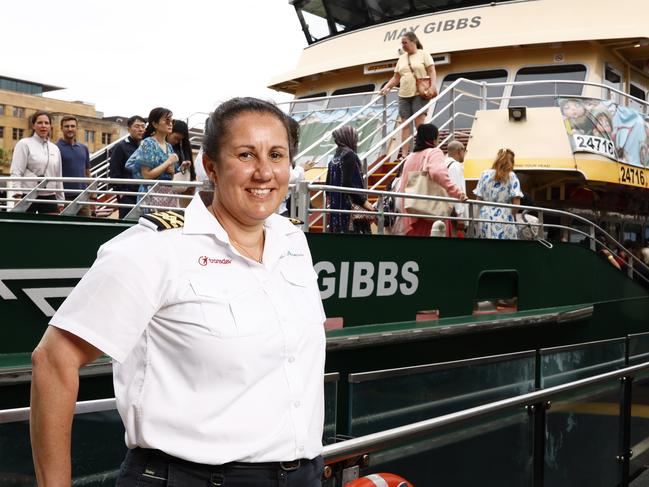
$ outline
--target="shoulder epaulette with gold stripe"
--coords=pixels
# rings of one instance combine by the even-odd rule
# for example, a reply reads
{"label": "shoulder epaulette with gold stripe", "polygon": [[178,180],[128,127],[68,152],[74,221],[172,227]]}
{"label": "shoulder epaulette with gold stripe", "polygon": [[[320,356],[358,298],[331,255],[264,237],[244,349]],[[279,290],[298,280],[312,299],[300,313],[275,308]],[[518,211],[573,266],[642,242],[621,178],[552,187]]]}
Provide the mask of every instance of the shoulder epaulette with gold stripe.
{"label": "shoulder epaulette with gold stripe", "polygon": [[294,225],[302,225],[304,222],[298,219],[289,217],[285,217]]}
{"label": "shoulder epaulette with gold stripe", "polygon": [[140,218],[154,224],[158,231],[177,228],[182,228],[184,225],[184,211],[180,210],[179,211],[169,210],[144,215]]}

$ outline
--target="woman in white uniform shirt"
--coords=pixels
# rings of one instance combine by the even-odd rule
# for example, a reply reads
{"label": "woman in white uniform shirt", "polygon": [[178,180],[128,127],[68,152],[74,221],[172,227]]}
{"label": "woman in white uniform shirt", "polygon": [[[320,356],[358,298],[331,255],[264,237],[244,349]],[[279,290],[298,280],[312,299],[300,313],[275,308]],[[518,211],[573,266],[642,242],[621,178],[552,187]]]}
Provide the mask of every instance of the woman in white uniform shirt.
{"label": "woman in white uniform shirt", "polygon": [[214,195],[197,194],[182,216],[172,212],[145,216],[139,223],[101,247],[95,263],[54,316],[33,357],[31,440],[39,485],[70,485],[70,426],[78,385],[78,368],[103,352],[114,358],[114,382],[118,408],[125,425],[128,451],[117,482],[118,487],[141,485],[194,485],[319,487],[322,469],[323,387],[325,340],[323,324],[325,318],[309,251],[304,234],[275,212],[287,190],[290,162],[287,117],[273,105],[250,97],[225,102],[211,115],[204,139],[204,168],[216,187]]}

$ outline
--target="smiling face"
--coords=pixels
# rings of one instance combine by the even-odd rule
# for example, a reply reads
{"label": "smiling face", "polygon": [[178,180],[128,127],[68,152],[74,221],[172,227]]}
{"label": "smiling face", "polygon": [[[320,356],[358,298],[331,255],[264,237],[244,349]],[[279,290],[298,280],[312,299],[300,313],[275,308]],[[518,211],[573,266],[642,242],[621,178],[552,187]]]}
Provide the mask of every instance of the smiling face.
{"label": "smiling face", "polygon": [[219,152],[219,159],[214,165],[208,158],[205,166],[211,178],[215,181],[217,188],[214,206],[220,215],[243,226],[260,226],[277,208],[286,195],[288,186],[290,162],[288,136],[286,126],[275,116],[268,113],[250,112],[243,112],[230,121]]}
{"label": "smiling face", "polygon": [[33,129],[38,136],[44,139],[48,137],[50,133],[51,127],[51,123],[49,117],[46,115],[39,115],[34,122],[32,126]]}

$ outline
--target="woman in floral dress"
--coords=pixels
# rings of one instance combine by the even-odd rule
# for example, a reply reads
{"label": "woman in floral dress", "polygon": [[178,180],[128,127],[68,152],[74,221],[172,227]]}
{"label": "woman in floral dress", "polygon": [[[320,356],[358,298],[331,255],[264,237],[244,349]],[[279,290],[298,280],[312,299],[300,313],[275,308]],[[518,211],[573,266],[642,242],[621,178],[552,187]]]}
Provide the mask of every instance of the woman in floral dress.
{"label": "woman in floral dress", "polygon": [[[523,194],[520,188],[520,182],[513,171],[515,153],[509,149],[500,149],[492,168],[482,172],[477,186],[474,192],[478,200],[483,200],[488,202],[503,203],[518,205]],[[479,219],[484,220],[490,220],[491,223],[483,222],[478,225],[478,234],[479,238],[503,239],[517,239],[517,227],[512,224],[515,220],[516,209],[491,206],[481,206]]]}

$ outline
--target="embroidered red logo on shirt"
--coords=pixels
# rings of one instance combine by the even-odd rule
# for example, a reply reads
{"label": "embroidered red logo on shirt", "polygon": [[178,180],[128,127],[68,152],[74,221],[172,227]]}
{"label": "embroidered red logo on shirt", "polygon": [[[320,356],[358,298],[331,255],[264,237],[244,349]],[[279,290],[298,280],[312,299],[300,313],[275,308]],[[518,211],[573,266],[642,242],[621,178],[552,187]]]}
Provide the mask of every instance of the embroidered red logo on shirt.
{"label": "embroidered red logo on shirt", "polygon": [[199,256],[198,261],[199,265],[203,266],[207,266],[209,264],[231,264],[231,259],[219,258],[210,258],[206,256]]}

